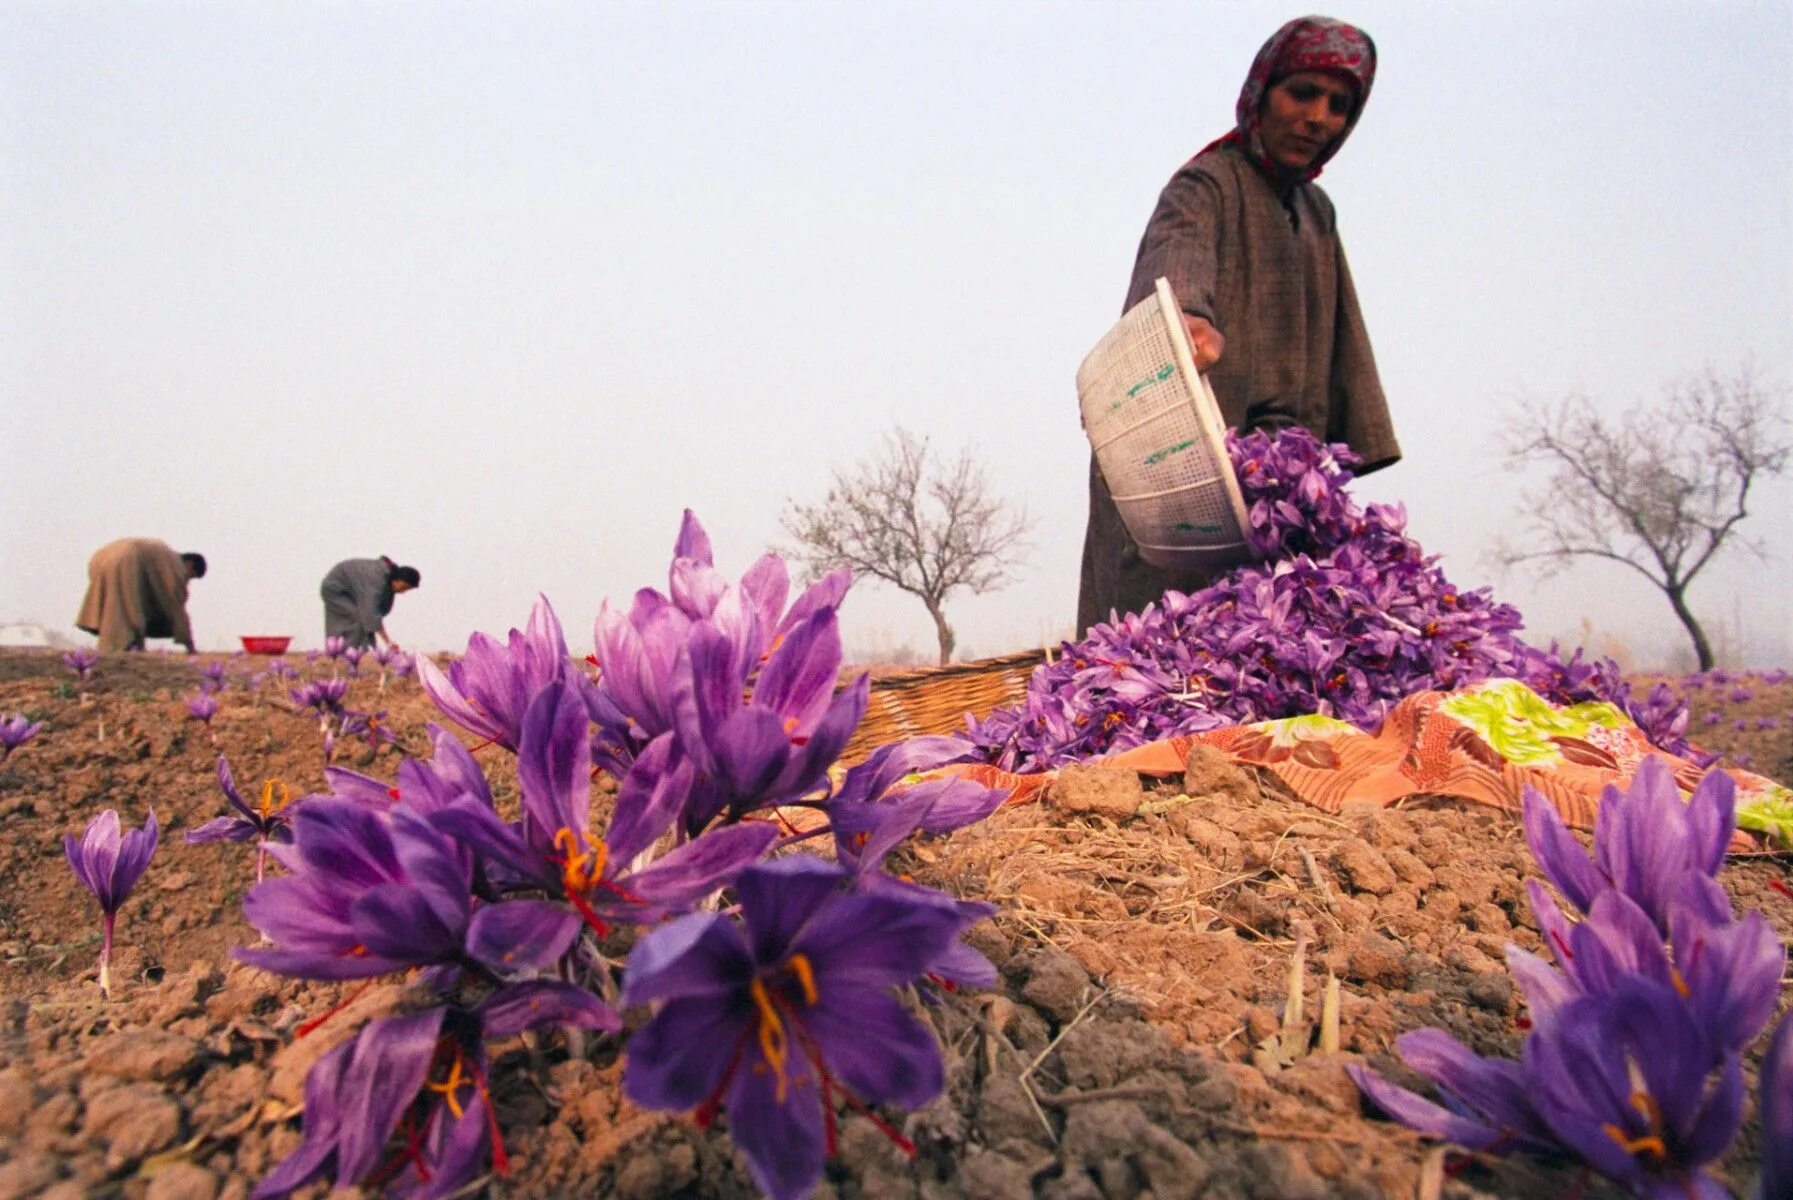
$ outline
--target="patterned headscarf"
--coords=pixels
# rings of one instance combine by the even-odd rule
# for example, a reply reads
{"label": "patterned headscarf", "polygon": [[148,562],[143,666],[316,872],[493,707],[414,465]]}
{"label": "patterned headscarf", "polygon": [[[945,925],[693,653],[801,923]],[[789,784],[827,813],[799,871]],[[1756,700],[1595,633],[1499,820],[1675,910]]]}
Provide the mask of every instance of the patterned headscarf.
{"label": "patterned headscarf", "polygon": [[1356,101],[1342,133],[1318,157],[1303,177],[1307,181],[1316,178],[1353,129],[1366,104],[1375,76],[1376,52],[1370,36],[1353,26],[1331,18],[1312,16],[1291,20],[1275,33],[1258,52],[1238,97],[1235,129],[1206,148],[1227,144],[1240,144],[1252,158],[1273,175],[1258,132],[1262,107],[1270,87],[1293,73],[1317,71],[1335,75],[1349,84],[1356,93]]}

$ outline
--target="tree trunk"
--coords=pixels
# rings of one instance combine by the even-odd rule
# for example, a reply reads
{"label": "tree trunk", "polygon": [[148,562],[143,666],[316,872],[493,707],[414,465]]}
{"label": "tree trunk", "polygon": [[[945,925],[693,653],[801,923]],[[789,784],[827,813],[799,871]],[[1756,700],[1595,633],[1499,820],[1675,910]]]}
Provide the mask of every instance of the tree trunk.
{"label": "tree trunk", "polygon": [[1702,628],[1685,603],[1682,588],[1664,589],[1674,611],[1690,636],[1696,653],[1699,672],[1711,671],[1714,665],[1714,657],[1708,640]]}
{"label": "tree trunk", "polygon": [[956,635],[946,619],[943,608],[935,602],[924,600],[936,626],[939,648],[939,665],[949,664],[956,642]]}

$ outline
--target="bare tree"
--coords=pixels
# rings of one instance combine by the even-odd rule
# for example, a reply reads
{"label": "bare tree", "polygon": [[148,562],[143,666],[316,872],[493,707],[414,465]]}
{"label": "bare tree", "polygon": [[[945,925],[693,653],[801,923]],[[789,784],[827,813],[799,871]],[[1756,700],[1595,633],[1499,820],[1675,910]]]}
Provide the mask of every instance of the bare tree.
{"label": "bare tree", "polygon": [[[1546,489],[1521,496],[1523,527],[1518,541],[1503,542],[1493,553],[1500,565],[1540,562],[1548,576],[1579,558],[1606,559],[1632,568],[1663,592],[1691,640],[1701,671],[1715,662],[1707,636],[1686,602],[1687,587],[1733,536],[1746,515],[1751,488],[1760,479],[1784,474],[1793,450],[1779,396],[1759,385],[1748,368],[1729,379],[1711,372],[1668,390],[1661,402],[1633,407],[1615,420],[1599,414],[1585,396],[1572,396],[1556,404],[1526,406],[1506,446],[1508,461],[1515,466],[1542,464],[1552,472]],[[1735,540],[1761,553],[1739,534]]]}
{"label": "bare tree", "polygon": [[836,470],[825,500],[815,505],[790,504],[780,522],[797,544],[795,555],[811,578],[839,568],[880,579],[920,598],[935,623],[941,664],[949,662],[957,639],[944,611],[947,597],[960,589],[979,595],[1000,585],[1025,552],[1031,518],[990,495],[985,474],[966,451],[949,464],[931,457],[927,441],[899,428],[886,435],[882,449],[847,472]]}

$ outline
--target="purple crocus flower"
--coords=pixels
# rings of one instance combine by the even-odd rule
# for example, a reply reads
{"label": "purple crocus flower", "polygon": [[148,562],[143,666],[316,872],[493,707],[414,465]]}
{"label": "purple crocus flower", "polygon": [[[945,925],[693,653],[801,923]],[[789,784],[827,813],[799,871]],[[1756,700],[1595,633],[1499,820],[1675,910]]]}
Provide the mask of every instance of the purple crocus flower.
{"label": "purple crocus flower", "polygon": [[1523,809],[1527,840],[1544,875],[1577,910],[1586,913],[1599,893],[1611,886],[1639,904],[1665,936],[1669,927],[1669,901],[1681,885],[1681,872],[1692,870],[1711,878],[1722,864],[1734,827],[1735,784],[1724,771],[1707,772],[1684,803],[1667,760],[1653,756],[1640,763],[1635,777],[1625,791],[1610,785],[1604,789],[1596,822],[1592,859],[1569,832],[1553,804],[1531,788],[1525,790]]}
{"label": "purple crocus flower", "polygon": [[324,720],[341,714],[348,686],[347,681],[338,679],[312,681],[289,691],[291,698],[297,707],[312,709]]}
{"label": "purple crocus flower", "polygon": [[4,761],[14,750],[33,739],[43,727],[43,722],[31,722],[20,713],[0,719],[0,763]]}
{"label": "purple crocus flower", "polygon": [[228,670],[228,663],[224,661],[211,661],[200,665],[199,671],[202,681],[201,686],[203,691],[212,692],[220,690],[224,687]]}
{"label": "purple crocus flower", "polygon": [[588,992],[567,983],[537,981],[504,987],[473,1008],[441,1006],[369,1022],[351,1039],[322,1056],[306,1077],[302,1143],[255,1188],[255,1200],[274,1200],[316,1179],[332,1177],[336,1188],[388,1188],[417,1200],[452,1196],[488,1167],[499,1176],[509,1171],[491,1098],[486,1041],[552,1025],[615,1032],[621,1027],[615,1013]]}
{"label": "purple crocus flower", "polygon": [[219,703],[213,694],[204,691],[185,698],[185,706],[191,718],[200,721],[208,726],[219,709]]}
{"label": "purple crocus flower", "polygon": [[1403,1035],[1396,1041],[1401,1058],[1409,1067],[1431,1079],[1438,1088],[1443,1106],[1391,1083],[1367,1066],[1349,1063],[1345,1069],[1361,1091],[1389,1116],[1417,1131],[1473,1150],[1497,1153],[1513,1150],[1545,1155],[1560,1149],[1558,1139],[1538,1112],[1531,1098],[1529,1081],[1520,1062],[1479,1057],[1441,1029],[1419,1029]]}
{"label": "purple crocus flower", "polygon": [[1508,946],[1509,968],[1524,992],[1535,1028],[1545,1028],[1564,1004],[1584,996],[1608,998],[1624,978],[1641,977],[1673,989],[1688,1010],[1706,1042],[1709,1065],[1715,1066],[1752,1043],[1773,1013],[1786,956],[1771,927],[1759,911],[1733,921],[1728,897],[1713,880],[1695,871],[1682,871],[1680,887],[1669,903],[1672,954],[1646,911],[1621,893],[1609,888],[1595,898],[1586,920],[1572,926],[1537,881],[1528,885],[1536,921],[1560,968],[1553,968],[1519,947]]}
{"label": "purple crocus flower", "polygon": [[256,885],[244,900],[244,916],[274,944],[271,948],[236,949],[238,959],[276,973],[315,979],[364,978],[413,967],[482,965],[494,969],[545,966],[559,959],[568,943],[544,941],[518,920],[514,904],[491,904],[472,912],[469,876],[464,857],[427,819],[399,807],[383,813],[356,802],[319,797],[308,800],[292,819],[293,844],[267,847],[291,874]]}
{"label": "purple crocus flower", "polygon": [[97,900],[102,910],[103,937],[99,968],[99,985],[104,998],[110,995],[110,960],[116,914],[144,872],[159,843],[159,827],[152,807],[142,829],[122,834],[117,811],[107,808],[88,824],[79,843],[72,834],[64,837],[65,856],[79,881]]}
{"label": "purple crocus flower", "polygon": [[203,844],[224,840],[239,842],[255,839],[257,843],[257,884],[264,879],[266,844],[291,842],[290,822],[295,810],[291,790],[281,780],[271,779],[264,782],[258,803],[251,807],[238,792],[226,756],[220,756],[217,771],[218,783],[226,798],[240,815],[220,816],[187,833],[184,840],[189,844]]}
{"label": "purple crocus flower", "polygon": [[60,657],[63,664],[75,672],[82,684],[88,681],[94,668],[99,660],[99,656],[95,651],[83,647],[65,653]]}
{"label": "purple crocus flower", "polygon": [[344,637],[334,635],[326,636],[324,641],[323,652],[328,658],[335,659],[342,657],[348,646]]}
{"label": "purple crocus flower", "polygon": [[[515,825],[502,822],[487,799],[464,797],[437,811],[436,823],[493,864],[496,882],[508,890],[539,891],[572,907],[537,901],[515,911],[519,921],[526,911],[538,935],[566,945],[577,935],[582,920],[601,933],[614,921],[647,924],[684,910],[723,887],[763,854],[778,833],[774,825],[758,823],[714,830],[643,866],[635,861],[680,819],[691,784],[691,766],[674,755],[671,734],[660,736],[642,753],[620,784],[608,832],[601,840],[589,832],[590,760],[585,702],[571,686],[555,683],[539,693],[525,716],[517,762],[523,816]],[[503,946],[493,945],[486,957],[502,955]]]}
{"label": "purple crocus flower", "polygon": [[1728,1200],[1729,1193],[1702,1169],[1728,1147],[1740,1124],[1745,1093],[1740,1061],[1733,1055],[1724,1061],[1714,1084],[1701,1030],[1671,987],[1637,976],[1621,979],[1610,996],[1575,999],[1556,1012],[1556,1020],[1528,1037],[1526,1077],[1533,1104],[1560,1141],[1601,1171],[1648,1200]]}
{"label": "purple crocus flower", "polygon": [[696,766],[697,776],[685,817],[686,833],[694,835],[723,813],[735,820],[749,812],[791,801],[820,787],[861,718],[869,696],[869,677],[863,674],[851,685],[835,694],[841,656],[837,616],[832,608],[819,609],[791,630],[754,675],[744,642],[708,620],[695,623],[673,676],[673,712],[679,750]]}
{"label": "purple crocus flower", "polygon": [[1762,1124],[1763,1159],[1755,1200],[1779,1200],[1793,1195],[1793,1015],[1782,1019],[1763,1058],[1759,1089],[1758,1108]]}
{"label": "purple crocus flower", "polygon": [[366,652],[365,647],[355,646],[345,646],[340,656],[346,664],[350,677],[359,677],[359,665]]}
{"label": "purple crocus flower", "polygon": [[514,752],[518,746],[524,714],[534,697],[552,683],[563,682],[590,687],[583,674],[572,668],[559,619],[545,596],[537,599],[525,631],[511,630],[507,646],[480,632],[470,637],[465,654],[443,672],[425,655],[414,659],[421,682],[433,702],[456,725]]}
{"label": "purple crocus flower", "polygon": [[834,1151],[835,1103],[918,1106],[940,1093],[944,1074],[935,1038],[889,991],[913,981],[949,949],[967,922],[949,897],[845,892],[846,875],[837,866],[798,855],[755,866],[737,880],[741,919],[709,913],[687,915],[653,931],[636,944],[626,968],[623,1004],[654,1004],[655,1014],[630,1040],[623,1086],[631,1100],[650,1109],[695,1110],[700,1123],[727,1109],[732,1140],[741,1149],[757,1186],[776,1200],[806,1196],[820,1177],[824,1156]]}

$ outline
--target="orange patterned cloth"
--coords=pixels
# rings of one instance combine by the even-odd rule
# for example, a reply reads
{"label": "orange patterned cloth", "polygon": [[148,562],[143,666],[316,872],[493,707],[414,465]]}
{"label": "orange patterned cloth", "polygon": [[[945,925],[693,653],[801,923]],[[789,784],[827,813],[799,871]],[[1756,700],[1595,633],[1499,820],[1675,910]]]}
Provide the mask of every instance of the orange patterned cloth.
{"label": "orange patterned cloth", "polygon": [[[1454,692],[1421,692],[1400,701],[1374,735],[1328,717],[1299,717],[1183,735],[1123,751],[1095,762],[1154,776],[1181,775],[1192,747],[1203,744],[1220,750],[1237,763],[1269,771],[1300,799],[1328,813],[1338,813],[1347,799],[1389,805],[1414,796],[1446,796],[1518,812],[1527,786],[1550,798],[1569,825],[1591,830],[1606,785],[1626,786],[1645,756],[1664,756],[1618,708],[1602,703],[1555,707],[1515,680],[1495,680]],[[1793,792],[1767,778],[1731,769],[1738,786],[1739,825],[1763,833],[1782,832],[1793,809]],[[1038,799],[1053,775],[1016,775],[982,764],[957,766],[950,770],[1011,793],[1010,804]],[[1682,790],[1691,790],[1705,771],[1686,759],[1671,759]],[[1733,850],[1762,849],[1761,843],[1741,832]]]}

